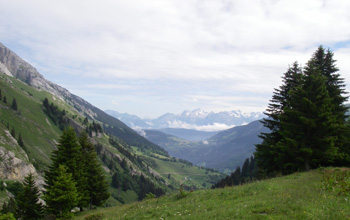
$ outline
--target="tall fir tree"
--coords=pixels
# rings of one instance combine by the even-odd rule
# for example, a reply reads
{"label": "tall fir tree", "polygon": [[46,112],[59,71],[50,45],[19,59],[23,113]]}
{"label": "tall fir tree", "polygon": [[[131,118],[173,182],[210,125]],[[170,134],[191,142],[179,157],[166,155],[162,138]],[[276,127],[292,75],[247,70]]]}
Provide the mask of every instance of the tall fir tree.
{"label": "tall fir tree", "polygon": [[9,201],[8,202],[4,202],[0,211],[1,213],[5,214],[12,213],[12,214],[16,213],[17,205],[17,204],[14,198],[10,197]]}
{"label": "tall fir tree", "polygon": [[328,165],[335,165],[345,161],[349,162],[350,155],[348,134],[350,135],[349,126],[346,122],[347,117],[345,113],[349,109],[343,104],[346,100],[344,88],[344,81],[338,73],[338,69],[333,58],[333,54],[330,50],[326,51],[321,45],[308,62],[303,72],[298,68],[297,81],[288,81],[285,74],[283,84],[280,89],[275,91],[266,113],[268,118],[263,120],[264,126],[270,129],[270,133],[260,134],[263,140],[262,144],[256,146],[256,151],[255,155],[258,166],[269,173],[282,171],[282,173],[289,173],[300,169],[307,170],[313,167]]}
{"label": "tall fir tree", "polygon": [[79,194],[77,190],[76,185],[74,181],[71,173],[69,173],[67,167],[64,165],[59,165],[58,169],[56,170],[56,174],[50,182],[50,187],[47,187],[43,197],[46,203],[46,212],[49,214],[54,215],[56,219],[71,219],[73,215],[71,212],[72,209],[78,205],[79,199]]}
{"label": "tall fir tree", "polygon": [[280,171],[281,166],[279,165],[285,160],[284,156],[287,156],[283,154],[284,149],[276,145],[282,138],[280,133],[281,129],[280,115],[284,113],[284,109],[288,104],[288,100],[290,97],[290,91],[294,90],[298,86],[301,84],[302,74],[302,70],[300,66],[297,62],[294,62],[291,67],[289,67],[282,78],[282,84],[279,89],[275,89],[271,100],[265,114],[267,117],[262,120],[263,125],[269,129],[271,133],[262,133],[260,136],[263,140],[262,144],[256,145],[256,149],[255,156],[257,162],[260,169],[264,170],[268,173],[275,171]]}
{"label": "tall fir tree", "polygon": [[249,158],[246,158],[245,162],[243,164],[241,174],[241,181],[242,183],[249,182],[250,178],[250,171],[249,173],[250,165]]}
{"label": "tall fir tree", "polygon": [[40,192],[38,188],[35,184],[35,182],[34,177],[32,173],[30,173],[24,178],[23,185],[23,190],[18,194],[16,198],[17,206],[16,214],[17,218],[25,220],[37,220],[42,219],[43,215],[43,205],[39,202]]}
{"label": "tall fir tree", "polygon": [[345,92],[345,86],[344,79],[340,77],[339,70],[336,65],[336,60],[333,58],[334,54],[330,49],[326,50],[323,46],[319,46],[319,47],[308,62],[305,68],[305,75],[310,74],[315,71],[319,71],[322,76],[326,77],[326,82],[325,82],[332,104],[332,113],[336,118],[336,122],[337,126],[334,126],[334,131],[337,137],[336,144],[340,151],[339,156],[336,160],[334,165],[347,165],[350,161],[350,142],[349,137],[350,131],[350,127],[347,121],[348,115],[346,114],[349,109],[345,104],[348,99],[347,92]]}
{"label": "tall fir tree", "polygon": [[50,164],[49,169],[45,174],[45,182],[48,188],[52,187],[52,182],[57,175],[57,170],[60,165],[64,165],[67,169],[67,172],[72,174],[73,181],[76,183],[76,187],[78,191],[78,206],[82,208],[88,205],[89,198],[87,189],[87,182],[83,160],[82,149],[79,143],[73,128],[69,127],[65,129],[59,141],[58,149],[52,153],[51,159],[52,161],[51,166]]}
{"label": "tall fir tree", "polygon": [[288,173],[296,171],[300,169],[309,171],[310,167],[316,167],[320,165],[327,165],[336,159],[337,150],[334,145],[336,139],[334,131],[335,121],[335,117],[332,113],[332,104],[325,83],[326,79],[317,70],[313,74],[309,74],[304,76],[303,84],[292,91],[288,106],[284,108],[284,114],[281,115],[280,119],[282,126],[280,133],[283,137],[277,145],[284,149],[283,154],[287,155],[281,166],[284,172]]}
{"label": "tall fir tree", "polygon": [[12,127],[11,132],[11,136],[15,138],[16,137],[16,133],[14,127]]}
{"label": "tall fir tree", "polygon": [[108,199],[110,195],[108,191],[108,187],[109,185],[104,175],[101,163],[98,159],[94,146],[89,142],[87,134],[83,132],[80,137],[79,142],[82,148],[82,154],[83,164],[85,171],[87,182],[86,189],[88,193],[90,209],[94,206],[100,206]]}
{"label": "tall fir tree", "polygon": [[24,146],[24,144],[21,133],[20,133],[17,141],[18,145],[23,148]]}
{"label": "tall fir tree", "polygon": [[257,172],[258,168],[256,162],[255,157],[252,155],[250,158],[249,172],[250,176],[250,180],[253,180],[257,178]]}
{"label": "tall fir tree", "polygon": [[16,98],[13,98],[12,104],[11,107],[13,110],[17,111],[18,109]]}

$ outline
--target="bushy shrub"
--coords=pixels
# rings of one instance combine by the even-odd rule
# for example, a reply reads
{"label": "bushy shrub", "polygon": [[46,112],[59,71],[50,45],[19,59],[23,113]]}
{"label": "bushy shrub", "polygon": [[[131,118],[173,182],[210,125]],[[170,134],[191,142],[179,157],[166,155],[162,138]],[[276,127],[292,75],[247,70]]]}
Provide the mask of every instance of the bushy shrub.
{"label": "bushy shrub", "polygon": [[190,193],[190,192],[185,191],[185,190],[182,184],[181,184],[179,189],[178,190],[177,198],[180,199],[187,197]]}
{"label": "bushy shrub", "polygon": [[15,219],[12,213],[2,214],[0,212],[0,220],[15,220]]}
{"label": "bushy shrub", "polygon": [[323,170],[323,173],[322,186],[324,190],[336,192],[339,195],[344,195],[349,196],[350,194],[350,170],[348,169],[341,169],[337,168],[339,169],[327,169]]}

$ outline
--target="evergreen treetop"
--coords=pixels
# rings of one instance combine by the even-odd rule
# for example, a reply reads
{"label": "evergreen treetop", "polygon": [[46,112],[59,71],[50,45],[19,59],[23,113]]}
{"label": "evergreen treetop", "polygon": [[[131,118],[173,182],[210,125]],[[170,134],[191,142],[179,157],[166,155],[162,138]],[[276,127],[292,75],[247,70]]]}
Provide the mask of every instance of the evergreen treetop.
{"label": "evergreen treetop", "polygon": [[43,205],[39,202],[40,192],[38,188],[35,184],[34,177],[32,173],[30,173],[24,178],[23,185],[23,190],[17,195],[16,199],[17,205],[16,216],[21,219],[28,220],[37,220],[42,218],[43,216]]}
{"label": "evergreen treetop", "polygon": [[16,111],[18,110],[16,98],[13,98],[13,99],[12,103],[11,108]]}
{"label": "evergreen treetop", "polygon": [[79,197],[78,203],[79,207],[83,207],[88,205],[89,199],[87,189],[87,179],[85,171],[84,162],[83,164],[84,157],[81,146],[79,143],[74,130],[72,127],[69,127],[64,130],[62,135],[59,140],[58,149],[52,153],[52,157],[51,158],[52,162],[48,170],[45,174],[45,181],[48,187],[52,186],[52,181],[57,175],[57,170],[60,165],[64,165],[66,168],[68,173],[72,174],[72,177],[76,185],[78,192]]}
{"label": "evergreen treetop", "polygon": [[101,163],[98,159],[94,146],[89,142],[87,134],[84,131],[79,138],[79,142],[82,148],[82,155],[83,167],[85,168],[85,172],[87,181],[86,186],[87,186],[86,190],[88,191],[90,209],[93,206],[100,206],[108,199],[110,195],[108,192],[108,187],[109,185],[104,175]]}
{"label": "evergreen treetop", "polygon": [[57,175],[50,181],[51,183],[50,187],[46,188],[46,192],[44,194],[43,198],[46,203],[46,211],[48,214],[52,214],[56,216],[56,219],[71,219],[73,214],[70,211],[78,204],[79,200],[79,195],[74,181],[71,173],[69,173],[65,165],[59,165],[57,171]]}
{"label": "evergreen treetop", "polygon": [[260,136],[263,140],[262,144],[256,145],[256,150],[255,154],[258,166],[269,174],[275,172],[290,173],[301,169],[308,170],[314,167],[339,164],[344,163],[344,160],[350,160],[349,143],[348,134],[350,134],[349,127],[346,121],[346,113],[348,109],[343,103],[347,100],[344,89],[344,81],[337,72],[339,71],[335,64],[332,52],[320,46],[307,63],[303,71],[296,63],[284,74],[283,83],[280,89],[276,89],[271,100],[266,113],[268,117],[262,121],[265,127],[270,128],[270,133],[264,133]]}

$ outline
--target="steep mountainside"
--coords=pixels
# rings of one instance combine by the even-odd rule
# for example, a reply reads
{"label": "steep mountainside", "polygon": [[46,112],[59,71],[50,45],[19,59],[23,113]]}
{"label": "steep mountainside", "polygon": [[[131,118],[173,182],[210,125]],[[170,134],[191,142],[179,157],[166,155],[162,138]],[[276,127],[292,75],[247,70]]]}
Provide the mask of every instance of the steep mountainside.
{"label": "steep mountainside", "polygon": [[[221,174],[195,167],[189,162],[170,157],[166,151],[138,134],[123,123],[82,99],[72,94],[68,90],[48,81],[32,67],[7,48],[0,44],[0,163],[0,181],[5,181],[10,185],[15,180],[22,180],[25,175],[30,172],[36,173],[37,179],[41,180],[41,175],[50,163],[50,154],[55,150],[64,126],[72,126],[78,133],[85,130],[89,133],[90,139],[94,145],[103,165],[110,184],[110,191],[112,195],[107,205],[130,202],[138,199],[142,199],[145,193],[151,192],[157,195],[174,190],[185,180],[184,185],[189,188],[201,188],[208,187],[220,178]],[[47,98],[48,106],[43,104]],[[49,105],[51,110],[46,110]],[[0,192],[0,197],[4,194]],[[190,181],[187,177],[191,177]]]}
{"label": "steep mountainside", "polygon": [[3,72],[10,72],[14,77],[19,79],[29,85],[40,90],[46,91],[63,100],[71,106],[72,106],[81,114],[91,119],[97,120],[106,125],[109,125],[105,128],[115,136],[124,140],[127,144],[139,147],[150,148],[157,150],[159,152],[163,151],[162,154],[167,154],[163,150],[136,133],[136,132],[117,119],[107,114],[76,95],[72,94],[67,90],[47,80],[32,66],[23,60],[10,50],[0,43],[0,61],[2,64],[2,68]]}
{"label": "steep mountainside", "polygon": [[213,168],[223,171],[234,170],[237,166],[241,166],[246,158],[251,156],[255,149],[255,144],[261,143],[261,139],[257,136],[262,132],[267,132],[266,128],[258,121],[254,121],[247,125],[239,126],[220,132],[207,140],[203,141],[186,141],[174,136],[168,135],[158,131],[145,130],[147,139],[161,146],[168,151],[170,155],[185,159],[195,164]]}
{"label": "steep mountainside", "polygon": [[210,138],[220,132],[216,131],[201,131],[189,129],[175,128],[164,128],[162,129],[156,129],[156,131],[160,131],[160,132],[178,137],[178,138],[190,141],[200,141],[205,140]]}

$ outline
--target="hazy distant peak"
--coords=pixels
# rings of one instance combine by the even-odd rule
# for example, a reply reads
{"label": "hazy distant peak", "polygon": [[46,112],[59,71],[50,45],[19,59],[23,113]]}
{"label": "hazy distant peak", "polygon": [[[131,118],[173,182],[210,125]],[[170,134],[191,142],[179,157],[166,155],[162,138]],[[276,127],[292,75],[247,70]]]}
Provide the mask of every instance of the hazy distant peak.
{"label": "hazy distant peak", "polygon": [[193,110],[192,111],[186,110],[181,114],[181,116],[190,117],[194,117],[205,118],[209,113],[199,108]]}
{"label": "hazy distant peak", "polygon": [[223,111],[216,113],[212,112],[208,112],[202,109],[198,108],[191,111],[189,110],[185,110],[180,114],[166,113],[159,117],[155,119],[142,119],[134,115],[130,115],[125,113],[122,114],[115,111],[109,110],[105,111],[109,114],[119,119],[131,127],[136,128],[151,129],[174,128],[178,128],[200,130],[213,131],[222,130],[237,126],[246,124],[264,117],[263,113],[259,112],[244,113],[241,110]]}

